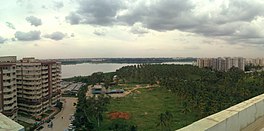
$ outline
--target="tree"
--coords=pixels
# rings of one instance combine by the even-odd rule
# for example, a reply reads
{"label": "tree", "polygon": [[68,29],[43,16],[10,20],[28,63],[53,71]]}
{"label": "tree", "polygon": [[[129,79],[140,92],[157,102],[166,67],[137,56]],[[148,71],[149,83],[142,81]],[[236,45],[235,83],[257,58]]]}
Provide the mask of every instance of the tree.
{"label": "tree", "polygon": [[165,112],[160,114],[159,117],[157,127],[160,127],[162,131],[171,131],[172,129],[171,130],[171,125],[173,117],[173,115],[168,111]]}

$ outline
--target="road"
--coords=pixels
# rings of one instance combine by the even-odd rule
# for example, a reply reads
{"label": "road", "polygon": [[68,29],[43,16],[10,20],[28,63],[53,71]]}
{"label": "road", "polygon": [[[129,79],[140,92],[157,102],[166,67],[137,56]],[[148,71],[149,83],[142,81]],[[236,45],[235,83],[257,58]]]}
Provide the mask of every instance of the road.
{"label": "road", "polygon": [[67,97],[62,97],[62,101],[64,99],[65,101],[64,102],[62,111],[58,113],[52,121],[53,123],[53,128],[48,128],[48,123],[45,123],[43,126],[45,127],[40,131],[64,131],[64,129],[66,129],[70,123],[69,117],[70,119],[70,114],[74,114],[75,110],[75,106],[74,108],[73,103],[77,103],[77,98]]}

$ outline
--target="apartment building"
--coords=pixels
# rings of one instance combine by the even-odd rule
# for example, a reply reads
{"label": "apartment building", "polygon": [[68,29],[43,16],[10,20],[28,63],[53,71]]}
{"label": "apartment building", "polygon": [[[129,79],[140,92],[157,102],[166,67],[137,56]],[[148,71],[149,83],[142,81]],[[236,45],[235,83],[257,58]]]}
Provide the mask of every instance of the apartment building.
{"label": "apartment building", "polygon": [[214,70],[223,71],[227,71],[233,67],[236,67],[244,71],[245,67],[245,59],[241,57],[236,57],[232,58],[228,57],[225,58],[220,57],[216,58],[198,58],[197,61],[198,66],[201,68],[209,67],[213,69]]}
{"label": "apartment building", "polygon": [[41,61],[34,58],[22,58],[24,59],[18,61],[16,64],[17,70],[16,69],[17,77],[18,100],[18,102],[19,112],[31,115],[38,116],[45,112],[52,107],[56,105],[56,102],[60,99],[61,93],[60,93],[61,71],[61,65],[59,62],[51,61]]}
{"label": "apartment building", "polygon": [[17,96],[16,77],[16,66],[15,61],[16,63],[16,57],[14,56],[6,57],[0,57],[0,112],[12,119],[15,120],[17,120]]}
{"label": "apartment building", "polygon": [[249,65],[260,66],[264,66],[264,58],[253,58],[255,59],[251,58],[247,58],[249,59],[246,59],[246,64]]}

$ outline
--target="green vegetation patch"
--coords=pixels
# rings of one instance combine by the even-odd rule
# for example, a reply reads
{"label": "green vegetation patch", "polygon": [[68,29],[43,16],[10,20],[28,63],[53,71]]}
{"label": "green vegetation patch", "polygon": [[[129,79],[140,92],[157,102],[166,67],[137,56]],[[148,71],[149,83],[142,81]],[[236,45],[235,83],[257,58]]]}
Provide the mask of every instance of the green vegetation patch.
{"label": "green vegetation patch", "polygon": [[30,130],[31,127],[33,127],[33,124],[28,123],[23,121],[18,120],[18,123],[23,126],[24,126],[24,127],[26,131],[29,130]]}
{"label": "green vegetation patch", "polygon": [[[138,130],[142,131],[145,130],[159,130],[157,126],[159,120],[158,116],[162,113],[166,111],[168,111],[173,114],[173,119],[171,125],[172,125],[172,129],[177,129],[185,126],[197,120],[198,120],[197,116],[194,112],[185,114],[181,112],[183,109],[181,105],[179,98],[175,95],[167,90],[163,88],[157,87],[155,87],[151,89],[141,89],[137,90],[141,93],[134,93],[124,98],[112,99],[110,104],[108,108],[109,108],[109,112],[128,112],[131,116],[130,120],[126,120],[130,123],[134,123],[138,126]],[[105,122],[109,124],[111,120],[105,118]]]}

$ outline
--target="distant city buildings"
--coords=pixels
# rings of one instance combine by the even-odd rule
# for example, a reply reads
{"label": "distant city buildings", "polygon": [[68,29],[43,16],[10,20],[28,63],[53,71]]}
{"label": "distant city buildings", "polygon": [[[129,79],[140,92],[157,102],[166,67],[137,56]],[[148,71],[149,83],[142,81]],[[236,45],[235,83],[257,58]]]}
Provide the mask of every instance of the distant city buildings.
{"label": "distant city buildings", "polygon": [[11,56],[7,57],[0,57],[0,111],[11,119],[16,120],[17,115],[17,111],[20,113],[24,113],[28,115],[36,116],[40,115],[45,112],[53,106],[55,106],[57,101],[60,99],[61,93],[60,87],[61,77],[61,63],[54,61],[43,61],[32,58],[24,58],[21,60],[16,60],[16,56]]}
{"label": "distant city buildings", "polygon": [[233,58],[229,57],[221,58],[223,57],[220,57],[216,58],[198,58],[197,61],[197,66],[200,68],[206,68],[204,67],[212,68],[214,70],[223,71],[227,71],[233,67],[236,67],[244,71],[245,69],[245,58],[239,57],[235,57]]}
{"label": "distant city buildings", "polygon": [[247,65],[260,66],[264,66],[264,58],[248,58],[250,59],[246,59],[246,63]]}

